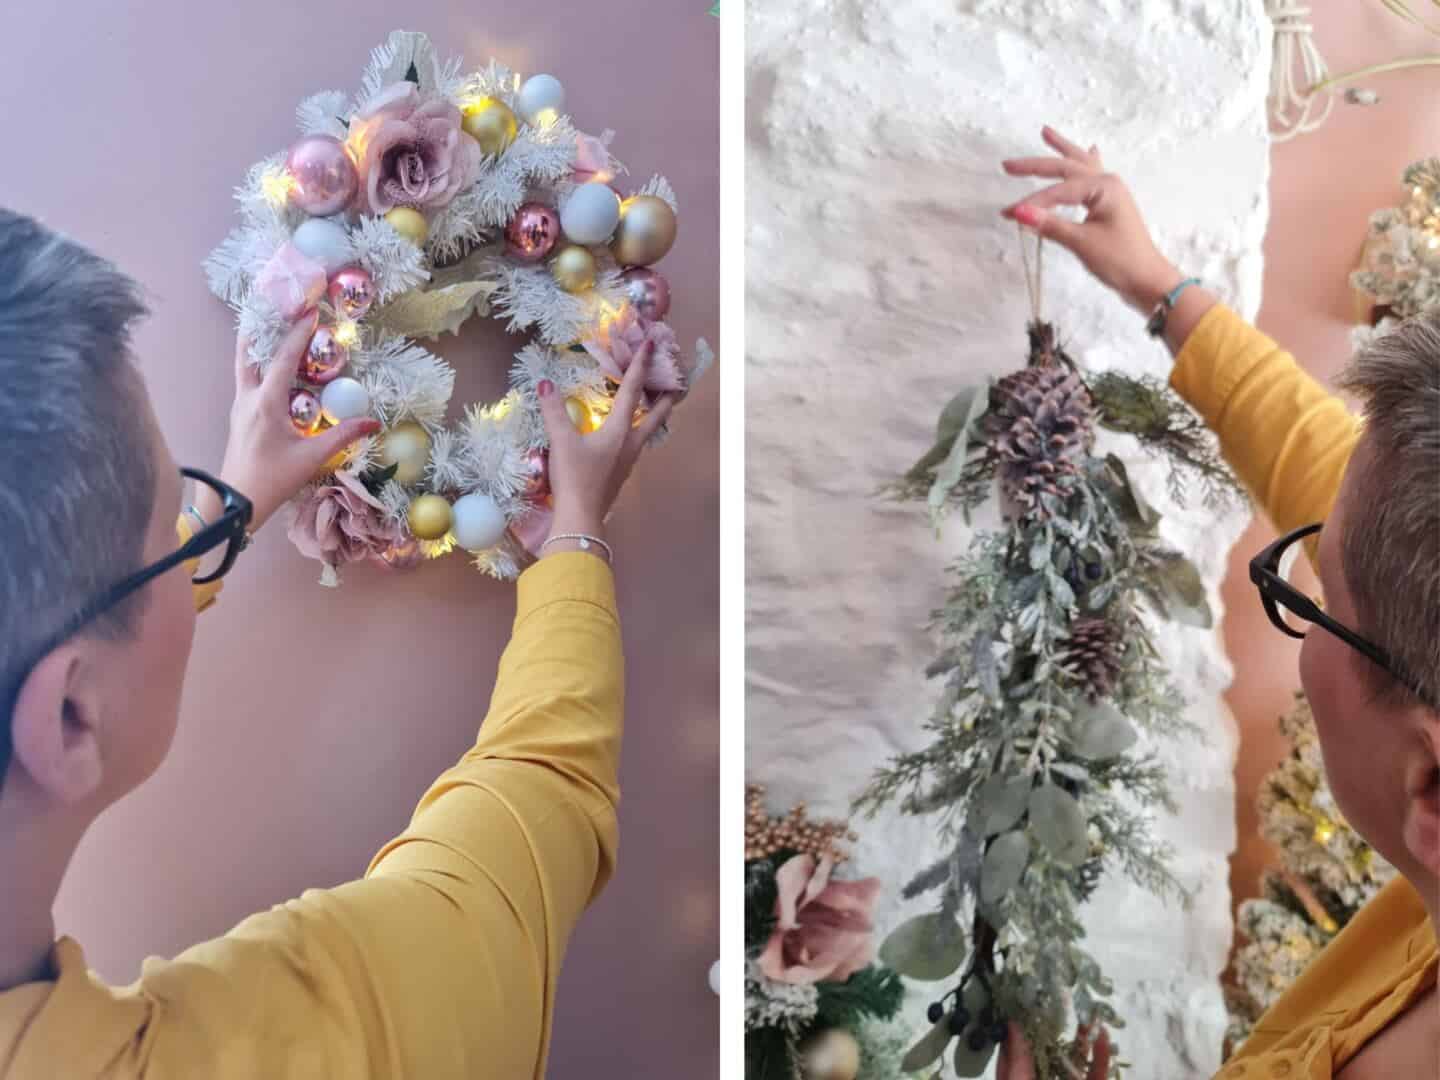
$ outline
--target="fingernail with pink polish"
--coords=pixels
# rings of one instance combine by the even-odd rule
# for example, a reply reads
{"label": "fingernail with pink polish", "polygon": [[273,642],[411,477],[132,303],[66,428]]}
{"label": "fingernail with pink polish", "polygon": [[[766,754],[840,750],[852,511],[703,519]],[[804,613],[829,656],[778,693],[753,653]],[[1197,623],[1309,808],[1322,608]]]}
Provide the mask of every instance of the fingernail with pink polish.
{"label": "fingernail with pink polish", "polygon": [[1021,224],[1032,227],[1039,226],[1041,219],[1040,211],[1031,206],[1023,204],[1016,207],[1014,211],[1014,216]]}
{"label": "fingernail with pink polish", "polygon": [[549,397],[554,391],[554,383],[547,379],[539,382],[537,387],[537,391],[540,397]]}

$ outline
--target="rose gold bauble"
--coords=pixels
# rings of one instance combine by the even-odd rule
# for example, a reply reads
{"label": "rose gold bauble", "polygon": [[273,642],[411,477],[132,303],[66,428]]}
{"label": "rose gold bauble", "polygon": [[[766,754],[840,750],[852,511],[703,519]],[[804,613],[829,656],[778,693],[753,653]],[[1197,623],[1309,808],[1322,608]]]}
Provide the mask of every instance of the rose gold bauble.
{"label": "rose gold bauble", "polygon": [[353,162],[340,140],[330,135],[309,135],[298,140],[289,150],[286,161],[286,170],[294,182],[290,197],[292,203],[312,216],[326,216],[344,209],[355,196],[358,186],[358,176]]}
{"label": "rose gold bauble", "polygon": [[554,209],[539,202],[527,202],[520,206],[506,228],[507,249],[510,254],[527,261],[538,261],[546,257],[554,249],[561,231],[558,213]]}
{"label": "rose gold bauble", "polygon": [[347,319],[356,320],[363,318],[375,301],[375,291],[372,277],[368,271],[361,267],[346,267],[335,272],[329,279],[327,294],[332,307]]}
{"label": "rose gold bauble", "polygon": [[660,260],[672,247],[678,231],[676,215],[667,202],[657,196],[641,195],[628,198],[622,203],[620,221],[610,245],[616,261],[623,266],[647,266]]}
{"label": "rose gold bauble", "polygon": [[504,152],[515,139],[517,132],[517,122],[513,111],[503,102],[493,97],[487,97],[465,109],[462,124],[463,130],[478,142],[483,153],[488,156],[496,156]]}
{"label": "rose gold bauble", "polygon": [[524,458],[526,473],[526,479],[523,491],[526,498],[533,501],[543,498],[550,493],[548,470],[548,453],[544,448],[527,451]]}
{"label": "rose gold bauble", "polygon": [[639,315],[648,320],[657,321],[663,318],[670,308],[670,288],[666,279],[659,273],[647,267],[631,267],[620,276],[630,304]]}
{"label": "rose gold bauble", "polygon": [[302,388],[296,388],[291,391],[289,405],[289,413],[292,423],[299,432],[307,437],[316,433],[319,429],[322,418],[322,411],[319,399],[313,392]]}
{"label": "rose gold bauble", "polygon": [[332,328],[321,326],[315,332],[300,363],[299,375],[303,380],[319,385],[327,384],[341,374],[348,362],[348,349],[337,340]]}

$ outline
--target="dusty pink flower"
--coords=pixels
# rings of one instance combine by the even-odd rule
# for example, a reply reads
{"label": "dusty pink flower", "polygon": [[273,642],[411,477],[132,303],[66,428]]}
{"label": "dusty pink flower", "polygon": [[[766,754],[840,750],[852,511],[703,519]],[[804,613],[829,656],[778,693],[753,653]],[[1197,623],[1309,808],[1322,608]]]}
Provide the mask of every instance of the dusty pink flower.
{"label": "dusty pink flower", "polygon": [[875,954],[872,917],[881,885],[877,877],[854,881],[830,881],[833,862],[828,856],[818,862],[813,855],[803,854],[790,859],[776,872],[778,924],[759,960],[760,969],[769,979],[796,984],[812,984],[819,981],[844,982],[871,962]]}
{"label": "dusty pink flower", "polygon": [[483,155],[478,142],[461,130],[461,112],[448,101],[432,101],[421,105],[417,88],[406,80],[380,90],[352,120],[347,143],[356,162],[360,182],[357,200],[364,211],[380,216],[397,206],[440,209],[475,179]]}
{"label": "dusty pink flower", "polygon": [[607,182],[614,178],[607,146],[600,138],[578,132],[576,139],[577,154],[572,170],[572,176],[576,185],[596,180]]}
{"label": "dusty pink flower", "polygon": [[286,321],[292,321],[309,308],[314,307],[325,294],[327,279],[324,268],[288,242],[280,246],[255,279],[255,289],[272,303]]}
{"label": "dusty pink flower", "polygon": [[288,536],[302,553],[333,567],[360,560],[387,550],[404,539],[402,528],[387,519],[382,506],[353,475],[338,471],[333,481],[316,487],[304,494],[294,507],[294,516],[288,528]]}
{"label": "dusty pink flower", "polygon": [[584,341],[584,347],[611,380],[620,381],[641,347],[648,341],[655,347],[646,373],[645,385],[647,407],[651,402],[651,395],[669,392],[683,393],[687,388],[686,374],[682,368],[679,348],[673,330],[664,322],[647,320],[637,314],[633,308],[626,307],[618,317],[603,325],[594,338]]}

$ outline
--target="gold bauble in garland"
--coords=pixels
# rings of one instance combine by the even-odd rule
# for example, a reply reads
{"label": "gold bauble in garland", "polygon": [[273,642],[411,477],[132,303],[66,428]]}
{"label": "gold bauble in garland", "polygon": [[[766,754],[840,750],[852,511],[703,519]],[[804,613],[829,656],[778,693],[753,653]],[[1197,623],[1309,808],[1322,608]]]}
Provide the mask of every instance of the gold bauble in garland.
{"label": "gold bauble in garland", "polygon": [[424,217],[417,211],[409,207],[395,207],[384,215],[384,219],[402,236],[418,247],[423,247],[428,236],[428,225]]}
{"label": "gold bauble in garland", "polygon": [[411,533],[419,540],[438,540],[444,537],[450,529],[452,521],[452,512],[450,504],[443,498],[437,495],[426,494],[417,497],[411,502],[407,517]]}
{"label": "gold bauble in garland", "polygon": [[654,195],[639,195],[622,201],[620,220],[610,246],[616,260],[622,266],[646,266],[658,261],[670,250],[676,238],[678,225],[675,213],[666,201]]}
{"label": "gold bauble in garland", "polygon": [[493,97],[487,97],[466,108],[462,123],[463,130],[475,139],[486,156],[497,156],[505,151],[515,139],[517,132],[517,121],[514,113],[505,103]]}
{"label": "gold bauble in garland", "polygon": [[594,414],[587,404],[581,399],[577,397],[568,397],[565,402],[565,409],[573,427],[581,434],[588,434],[594,431],[598,425]]}
{"label": "gold bauble in garland", "polygon": [[559,250],[550,265],[550,270],[553,278],[562,289],[570,293],[584,292],[593,286],[597,276],[597,264],[594,256],[586,247],[579,245],[567,245]]}
{"label": "gold bauble in garland", "polygon": [[378,461],[385,467],[396,466],[394,480],[405,485],[417,484],[423,477],[429,460],[431,445],[430,435],[422,425],[413,421],[406,421],[393,427],[381,436],[377,450]]}
{"label": "gold bauble in garland", "polygon": [[804,1041],[799,1048],[802,1080],[855,1080],[861,1064],[859,1043],[849,1032],[839,1028],[830,1028],[817,1033]]}

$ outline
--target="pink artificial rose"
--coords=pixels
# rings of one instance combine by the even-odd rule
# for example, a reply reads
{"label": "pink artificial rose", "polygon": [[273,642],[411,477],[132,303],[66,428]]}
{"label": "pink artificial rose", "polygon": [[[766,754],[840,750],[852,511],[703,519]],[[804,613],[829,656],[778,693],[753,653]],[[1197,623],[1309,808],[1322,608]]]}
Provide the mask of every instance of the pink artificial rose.
{"label": "pink artificial rose", "polygon": [[337,472],[333,481],[316,487],[304,494],[294,507],[294,516],[288,528],[288,536],[302,553],[332,567],[361,560],[388,550],[405,539],[403,529],[385,516],[382,504],[371,495],[357,478],[348,473]]}
{"label": "pink artificial rose", "polygon": [[286,321],[294,321],[298,316],[316,305],[326,292],[327,278],[323,267],[287,242],[279,248],[256,277],[255,289],[272,303]]}
{"label": "pink artificial rose", "polygon": [[680,352],[673,330],[664,322],[647,320],[636,313],[632,307],[626,307],[619,316],[602,326],[594,337],[582,344],[608,377],[619,382],[642,346],[648,341],[654,348],[645,377],[646,405],[652,404],[652,395],[670,392],[683,393],[687,388],[686,375],[681,367]]}
{"label": "pink artificial rose", "polygon": [[397,206],[439,209],[475,180],[483,156],[479,143],[461,129],[461,111],[450,102],[437,100],[421,104],[417,88],[406,80],[380,90],[352,120],[347,141],[359,175],[358,203],[363,211],[381,216]]}
{"label": "pink artificial rose", "polygon": [[576,185],[594,181],[609,182],[613,177],[609,153],[606,145],[600,138],[578,132],[576,139],[577,154],[572,170],[572,176]]}
{"label": "pink artificial rose", "polygon": [[830,881],[833,862],[828,856],[818,861],[810,854],[793,856],[776,872],[778,924],[758,961],[762,973],[772,980],[795,984],[811,984],[822,981],[843,982],[872,962],[875,954],[873,939],[873,914],[880,890],[880,879],[872,878],[856,881]]}

